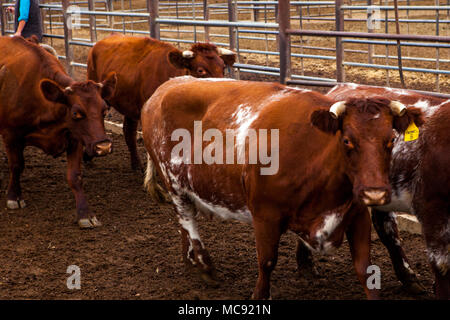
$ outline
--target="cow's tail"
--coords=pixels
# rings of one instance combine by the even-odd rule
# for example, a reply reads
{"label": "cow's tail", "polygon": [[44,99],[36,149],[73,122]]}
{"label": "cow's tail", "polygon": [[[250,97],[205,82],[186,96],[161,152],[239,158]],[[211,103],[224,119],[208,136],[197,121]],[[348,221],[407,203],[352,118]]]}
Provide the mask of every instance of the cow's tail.
{"label": "cow's tail", "polygon": [[170,197],[166,190],[158,183],[157,178],[156,170],[153,162],[149,154],[147,152],[147,164],[144,182],[144,187],[145,189],[155,201],[160,203],[167,202],[171,202]]}

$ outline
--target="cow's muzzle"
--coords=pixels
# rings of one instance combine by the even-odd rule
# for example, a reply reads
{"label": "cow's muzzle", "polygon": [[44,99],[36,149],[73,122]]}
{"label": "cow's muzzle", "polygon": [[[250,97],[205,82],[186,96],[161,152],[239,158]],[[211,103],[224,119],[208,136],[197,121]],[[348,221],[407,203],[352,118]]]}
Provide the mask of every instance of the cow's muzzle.
{"label": "cow's muzzle", "polygon": [[383,188],[368,188],[363,190],[362,191],[360,195],[360,196],[365,205],[371,206],[382,205],[387,204],[390,200],[390,196],[389,191]]}
{"label": "cow's muzzle", "polygon": [[104,156],[112,152],[112,142],[109,140],[105,140],[98,143],[96,143],[94,148],[95,156]]}

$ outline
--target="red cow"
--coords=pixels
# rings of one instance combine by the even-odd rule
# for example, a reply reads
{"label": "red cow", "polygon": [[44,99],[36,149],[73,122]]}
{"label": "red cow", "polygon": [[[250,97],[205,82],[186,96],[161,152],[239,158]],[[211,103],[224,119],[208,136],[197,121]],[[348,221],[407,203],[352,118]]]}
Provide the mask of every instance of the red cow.
{"label": "red cow", "polygon": [[196,77],[223,77],[225,67],[234,65],[236,57],[235,53],[229,50],[218,48],[212,44],[200,43],[194,44],[190,50],[181,51],[169,44],[147,37],[113,35],[99,42],[91,49],[88,59],[88,78],[95,81],[101,81],[112,71],[117,72],[118,80],[116,92],[107,102],[124,116],[123,132],[131,156],[131,168],[136,169],[143,169],[137,152],[136,141],[137,127],[142,106],[160,85],[173,77],[189,74]]}
{"label": "red cow", "polygon": [[105,133],[103,119],[108,107],[103,99],[111,96],[114,91],[116,79],[114,74],[109,75],[101,84],[92,81],[76,82],[68,76],[57,59],[41,47],[20,37],[0,37],[0,131],[8,158],[10,174],[7,196],[7,207],[12,210],[25,206],[20,187],[20,176],[24,168],[23,150],[27,146],[36,146],[48,154],[56,157],[67,151],[68,162],[67,179],[76,200],[78,223],[83,228],[98,226],[100,223],[90,211],[82,187],[80,164],[84,149],[89,156],[103,156],[111,152],[112,143]]}
{"label": "red cow", "polygon": [[393,212],[398,211],[411,213],[416,215],[422,225],[422,231],[426,242],[428,253],[428,258],[435,276],[436,296],[440,299],[449,299],[450,273],[449,269],[450,215],[450,138],[448,134],[450,130],[450,101],[406,90],[354,85],[340,85],[333,88],[327,95],[336,101],[361,96],[368,97],[381,95],[389,99],[395,99],[406,105],[421,108],[426,117],[426,123],[420,131],[417,140],[405,141],[403,134],[398,135],[394,144],[390,173],[390,182],[393,189],[393,201],[388,205],[372,208],[372,220],[380,238],[389,251],[395,271],[400,281],[407,287],[418,287],[417,279],[402,249]]}
{"label": "red cow", "polygon": [[[141,118],[145,145],[150,157],[147,169],[146,183],[153,195],[156,189],[155,180],[156,172],[162,178],[172,200],[181,226],[183,256],[186,262],[197,266],[205,278],[211,279],[214,274],[214,267],[197,231],[196,213],[215,214],[225,218],[233,218],[253,223],[258,258],[259,274],[253,296],[257,299],[270,298],[269,277],[276,264],[280,235],[288,230],[295,232],[309,248],[319,251],[327,251],[340,245],[346,232],[357,275],[369,298],[377,298],[377,290],[366,287],[367,269],[370,264],[370,218],[366,205],[379,205],[390,203],[391,191],[388,181],[388,170],[395,129],[402,133],[413,120],[418,126],[422,123],[420,110],[413,108],[406,109],[402,104],[381,98],[365,99],[352,99],[336,103],[319,93],[293,89],[278,84],[214,79],[197,79],[190,77],[180,77],[168,81],[159,88],[144,106]],[[269,144],[271,149],[269,157],[265,149]]]}

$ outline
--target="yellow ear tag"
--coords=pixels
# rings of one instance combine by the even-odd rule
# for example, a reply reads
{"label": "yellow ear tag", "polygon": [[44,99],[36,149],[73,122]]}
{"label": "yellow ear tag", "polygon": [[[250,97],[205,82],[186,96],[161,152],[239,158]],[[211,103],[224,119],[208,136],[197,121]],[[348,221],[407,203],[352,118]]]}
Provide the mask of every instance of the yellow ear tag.
{"label": "yellow ear tag", "polygon": [[404,141],[412,141],[418,139],[419,135],[419,130],[417,126],[416,126],[414,122],[411,122],[411,123],[406,130],[404,134]]}

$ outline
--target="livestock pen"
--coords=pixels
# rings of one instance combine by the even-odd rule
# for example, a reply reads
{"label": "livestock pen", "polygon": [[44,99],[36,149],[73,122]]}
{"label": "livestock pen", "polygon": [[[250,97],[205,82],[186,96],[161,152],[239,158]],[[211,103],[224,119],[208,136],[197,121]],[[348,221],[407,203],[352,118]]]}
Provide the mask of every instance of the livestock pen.
{"label": "livestock pen", "polygon": [[[436,93],[445,97],[450,91],[449,65],[450,61],[450,4],[448,0],[399,0],[400,35],[396,35],[393,0],[343,1],[283,1],[183,0],[155,1],[107,0],[67,1],[41,1],[45,42],[56,48],[58,55],[74,78],[84,79],[88,50],[98,41],[115,32],[126,34],[151,36],[184,48],[197,41],[206,41],[237,51],[239,60],[229,72],[229,76],[238,79],[273,81],[325,90],[337,83],[348,82],[395,87],[402,87],[399,75],[397,40],[401,40],[402,62],[406,88]],[[106,225],[94,232],[81,232],[73,225],[70,191],[63,179],[64,160],[49,158],[36,149],[27,150],[26,156],[29,160],[24,176],[24,189],[32,205],[15,213],[1,208],[0,231],[3,235],[0,283],[0,298],[149,299],[249,299],[257,272],[253,233],[250,226],[231,221],[205,221],[201,228],[218,268],[219,276],[224,282],[219,289],[210,288],[184,271],[179,256],[179,241],[176,222],[170,205],[156,205],[141,188],[142,177],[129,169],[123,138],[111,133],[116,150],[110,157],[98,160],[85,170],[86,189],[96,200],[92,208]],[[298,277],[295,262],[295,235],[287,234],[280,243],[280,260],[273,278],[273,298],[281,299],[363,299],[364,295],[353,274],[347,271],[352,268],[347,242],[332,256],[318,258],[321,276],[317,278]],[[420,236],[402,232],[403,245],[426,290],[421,299],[432,299],[432,278],[425,256],[426,249]],[[384,247],[373,234],[373,262],[381,267],[383,274],[382,299],[418,299],[401,290]],[[72,263],[82,268],[83,290],[70,291],[65,287],[66,269]],[[13,16],[1,10],[1,35],[13,34]],[[7,181],[7,164],[0,166],[2,181]],[[120,123],[120,115],[110,114],[111,120]],[[0,0],[0,6],[4,8],[11,2]],[[141,143],[138,150],[144,156],[144,150]]]}
{"label": "livestock pen", "polygon": [[[450,7],[447,1],[399,1],[399,25],[400,35],[396,35],[393,1],[331,1],[281,1],[280,11],[277,1],[134,1],[90,1],[41,1],[46,41],[56,47],[61,59],[65,59],[69,70],[75,69],[82,74],[86,64],[87,52],[94,43],[114,32],[138,35],[148,35],[184,47],[196,41],[208,41],[237,51],[239,58],[232,76],[239,78],[241,74],[267,76],[284,83],[321,86],[330,86],[343,81],[374,85],[401,86],[398,70],[396,40],[401,40],[402,56],[402,68],[405,74],[405,86],[410,89],[440,92],[445,93],[449,91],[449,40]],[[1,34],[12,34],[11,15],[4,14]],[[6,1],[1,1],[3,7],[8,5]]]}

